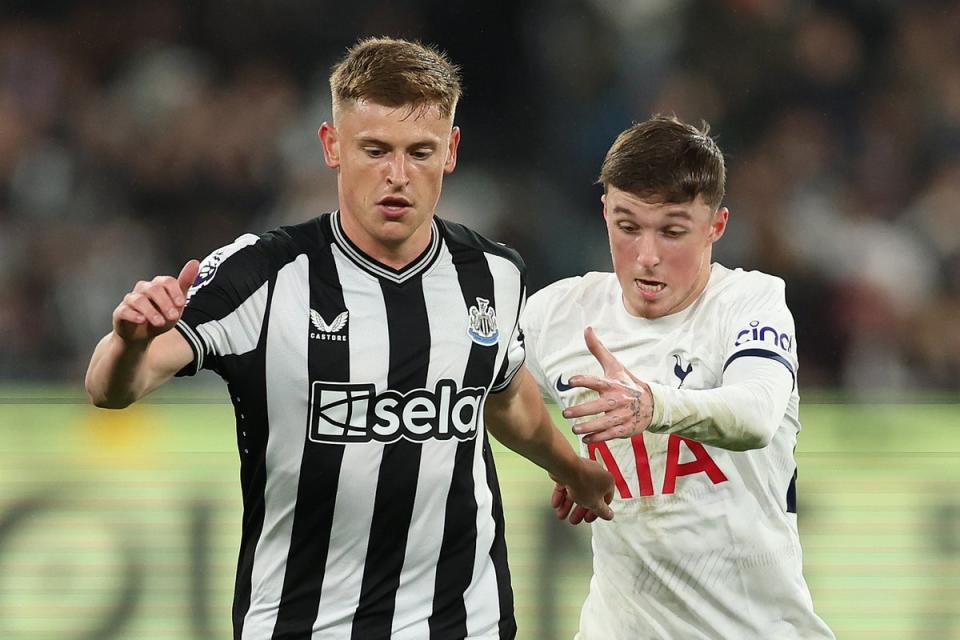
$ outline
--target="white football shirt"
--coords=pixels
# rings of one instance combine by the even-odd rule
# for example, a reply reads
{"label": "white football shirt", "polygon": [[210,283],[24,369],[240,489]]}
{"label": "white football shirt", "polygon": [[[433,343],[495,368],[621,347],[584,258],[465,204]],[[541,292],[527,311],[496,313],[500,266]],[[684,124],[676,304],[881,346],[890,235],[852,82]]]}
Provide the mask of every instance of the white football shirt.
{"label": "white football shirt", "polygon": [[[583,447],[583,453],[601,462],[615,476],[614,521],[597,521],[592,524],[594,572],[581,615],[579,640],[704,639],[833,639],[833,634],[815,612],[804,578],[796,515],[794,450],[799,430],[794,322],[785,302],[783,280],[762,273],[731,270],[714,263],[707,288],[691,306],[675,314],[652,320],[631,316],[622,303],[620,286],[614,273],[592,273],[556,282],[530,297],[522,319],[528,366],[546,395],[565,408],[597,396],[592,390],[567,386],[572,374],[602,375],[602,370],[583,342],[583,329],[591,325],[608,349],[635,375],[651,384],[657,409],[650,429],[641,435]],[[759,406],[783,418],[766,421],[772,426],[763,438],[741,429],[743,419]],[[727,407],[725,419],[704,419],[719,412],[718,405]]]}

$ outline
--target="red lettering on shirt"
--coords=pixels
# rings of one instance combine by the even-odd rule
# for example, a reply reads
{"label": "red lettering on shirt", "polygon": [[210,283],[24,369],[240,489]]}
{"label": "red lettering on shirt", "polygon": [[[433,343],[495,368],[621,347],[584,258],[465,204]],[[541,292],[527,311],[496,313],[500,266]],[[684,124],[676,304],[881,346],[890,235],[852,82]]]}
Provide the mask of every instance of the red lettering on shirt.
{"label": "red lettering on shirt", "polygon": [[604,441],[599,443],[589,443],[587,446],[590,459],[596,461],[596,455],[598,451],[603,459],[606,469],[614,478],[617,489],[621,497],[625,499],[631,498],[632,494],[614,457]]}
{"label": "red lettering on shirt", "polygon": [[636,465],[640,491],[640,496],[650,496],[654,495],[654,488],[649,465],[649,460],[642,433],[631,437],[631,442],[634,454]]}
{"label": "red lettering on shirt", "polygon": [[[712,459],[702,444],[693,440],[670,434],[668,441],[667,459],[662,493],[667,495],[675,492],[677,477],[704,472],[715,485],[728,480],[724,474]],[[695,460],[684,463],[679,462],[681,441],[685,444],[688,449],[694,456]]]}

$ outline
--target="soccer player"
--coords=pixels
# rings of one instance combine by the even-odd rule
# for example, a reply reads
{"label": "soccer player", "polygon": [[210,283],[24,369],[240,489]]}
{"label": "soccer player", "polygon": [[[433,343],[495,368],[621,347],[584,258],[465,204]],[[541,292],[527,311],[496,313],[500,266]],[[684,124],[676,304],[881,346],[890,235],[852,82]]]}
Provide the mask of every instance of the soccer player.
{"label": "soccer player", "polygon": [[[732,270],[710,261],[712,245],[724,234],[730,211],[721,205],[725,182],[724,158],[709,133],[672,118],[657,117],[624,130],[607,152],[599,180],[614,273],[592,273],[559,281],[531,296],[521,322],[526,339],[527,364],[543,391],[563,407],[590,458],[601,460],[616,479],[615,521],[593,524],[594,573],[580,620],[580,640],[699,639],[757,640],[833,638],[832,633],[816,614],[802,572],[795,499],[796,464],[793,453],[799,433],[796,344],[793,319],[786,305],[783,280],[763,273]],[[558,516],[574,522],[594,519],[587,509],[573,506],[560,486],[552,498]]]}
{"label": "soccer player", "polygon": [[524,351],[517,323],[525,298],[525,266],[514,251],[434,216],[444,175],[455,170],[460,132],[452,123],[460,89],[459,72],[442,53],[418,43],[383,38],[360,41],[332,72],[333,120],[319,129],[326,164],[337,171],[339,210],[261,235],[246,235],[212,253],[201,265],[190,260],[178,275],[138,283],[113,312],[113,330],[96,346],[85,381],[89,396],[100,407],[125,407],[176,375],[191,375],[206,367],[225,378],[235,410],[244,508],[233,617],[235,638],[244,640],[513,638],[516,632],[499,487],[486,431],[544,468],[585,507],[611,519],[612,477],[598,464],[578,456],[550,420],[535,382],[523,366]]}

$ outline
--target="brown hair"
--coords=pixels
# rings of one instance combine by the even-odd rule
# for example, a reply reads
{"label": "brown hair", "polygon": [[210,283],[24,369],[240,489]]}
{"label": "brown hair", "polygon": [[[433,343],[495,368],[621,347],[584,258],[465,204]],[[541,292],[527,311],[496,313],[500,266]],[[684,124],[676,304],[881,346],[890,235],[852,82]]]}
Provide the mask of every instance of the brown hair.
{"label": "brown hair", "polygon": [[606,154],[598,181],[606,190],[611,186],[647,200],[668,203],[682,203],[694,200],[701,193],[705,203],[714,209],[720,206],[725,190],[725,167],[723,155],[716,143],[709,135],[709,125],[703,121],[700,129],[681,121],[674,116],[657,115],[647,121],[634,124],[618,136]]}
{"label": "brown hair", "polygon": [[345,57],[333,68],[330,78],[334,115],[345,102],[364,100],[388,107],[410,106],[411,112],[437,107],[442,117],[452,117],[462,90],[459,68],[451,62],[445,54],[432,47],[421,43],[383,37],[362,39],[348,50]]}

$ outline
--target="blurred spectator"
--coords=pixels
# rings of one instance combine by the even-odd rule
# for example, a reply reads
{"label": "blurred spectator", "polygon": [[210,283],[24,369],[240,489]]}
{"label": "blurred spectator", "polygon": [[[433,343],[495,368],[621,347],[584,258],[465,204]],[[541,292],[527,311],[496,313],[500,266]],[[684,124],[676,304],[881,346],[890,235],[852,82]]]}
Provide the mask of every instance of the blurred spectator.
{"label": "blurred spectator", "polygon": [[729,155],[728,202],[734,215],[718,259],[783,275],[797,318],[804,387],[841,385],[855,394],[927,389],[960,392],[960,85],[960,0],[894,3],[727,0],[646,1],[568,0],[561,3],[445,3],[362,0],[345,6],[335,22],[305,0],[234,5],[218,0],[142,0],[131,3],[35,3],[13,0],[0,15],[0,374],[5,379],[78,379],[94,340],[107,329],[115,295],[148,274],[174,271],[187,257],[200,257],[241,233],[304,219],[336,207],[334,175],[324,167],[315,130],[329,115],[326,70],[345,45],[362,35],[393,34],[423,38],[451,51],[463,64],[469,100],[457,117],[464,131],[460,169],[451,177],[440,211],[516,246],[527,257],[533,289],[562,276],[609,267],[608,249],[601,241],[596,169],[614,133],[654,112],[675,112],[686,120],[707,119]]}

